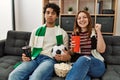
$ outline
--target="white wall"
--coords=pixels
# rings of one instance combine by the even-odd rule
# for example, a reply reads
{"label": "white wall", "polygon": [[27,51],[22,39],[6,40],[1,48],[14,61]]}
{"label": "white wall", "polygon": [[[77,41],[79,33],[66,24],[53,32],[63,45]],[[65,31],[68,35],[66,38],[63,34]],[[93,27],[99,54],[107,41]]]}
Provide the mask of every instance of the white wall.
{"label": "white wall", "polygon": [[[43,19],[42,12],[42,7],[43,9],[42,1],[44,0],[14,0],[15,2],[15,10],[16,30],[21,31],[31,31],[38,26],[42,24],[42,17]],[[7,31],[12,29],[12,3],[11,1],[13,0],[0,0],[1,1],[0,6],[0,39],[2,39],[6,38],[6,35]],[[118,0],[118,8],[117,12],[118,10],[117,22],[116,31],[116,35],[119,35],[120,37],[120,0]]]}
{"label": "white wall", "polygon": [[7,32],[8,30],[12,30],[12,0],[0,0],[0,39],[5,39],[6,37]]}
{"label": "white wall", "polygon": [[15,2],[15,14],[16,26],[16,30],[19,31],[30,31],[30,32],[35,28],[42,24],[42,0],[14,0]]}
{"label": "white wall", "polygon": [[[43,8],[42,4],[42,0],[15,0],[15,11],[16,17],[15,15],[16,19],[16,30],[29,31],[31,31],[38,26],[42,24],[42,8]],[[120,35],[120,0],[118,0],[118,11],[117,9],[118,13],[117,22],[116,31],[116,35]]]}

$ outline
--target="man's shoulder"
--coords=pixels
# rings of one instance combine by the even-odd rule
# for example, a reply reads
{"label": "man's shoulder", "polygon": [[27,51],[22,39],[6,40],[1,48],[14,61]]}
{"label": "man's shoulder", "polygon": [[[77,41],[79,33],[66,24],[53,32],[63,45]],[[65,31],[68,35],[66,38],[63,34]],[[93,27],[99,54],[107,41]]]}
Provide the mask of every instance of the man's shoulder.
{"label": "man's shoulder", "polygon": [[62,28],[60,28],[61,31],[65,33],[68,33]]}
{"label": "man's shoulder", "polygon": [[46,26],[45,25],[44,23],[43,25],[39,25],[36,29],[38,29]]}
{"label": "man's shoulder", "polygon": [[66,32],[62,27],[58,26],[57,29],[58,27],[61,31]]}
{"label": "man's shoulder", "polygon": [[43,24],[44,25],[40,25],[33,29],[33,31],[36,31],[45,25]]}
{"label": "man's shoulder", "polygon": [[60,28],[63,35],[68,36],[67,30],[66,32],[63,28],[62,28]]}

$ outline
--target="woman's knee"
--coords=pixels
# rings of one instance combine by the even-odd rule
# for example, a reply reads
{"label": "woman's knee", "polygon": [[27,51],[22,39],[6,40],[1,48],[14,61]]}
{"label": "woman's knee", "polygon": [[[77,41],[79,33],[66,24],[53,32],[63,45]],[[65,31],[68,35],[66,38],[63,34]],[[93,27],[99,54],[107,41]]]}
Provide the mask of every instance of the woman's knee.
{"label": "woman's knee", "polygon": [[91,59],[89,56],[82,56],[80,57],[79,57],[77,61],[74,63],[90,63]]}
{"label": "woman's knee", "polygon": [[[105,63],[97,59],[93,59],[91,63],[90,70],[89,72],[91,76],[95,77],[99,77],[103,75],[106,69],[104,64]],[[99,65],[99,66],[98,67],[98,65]]]}

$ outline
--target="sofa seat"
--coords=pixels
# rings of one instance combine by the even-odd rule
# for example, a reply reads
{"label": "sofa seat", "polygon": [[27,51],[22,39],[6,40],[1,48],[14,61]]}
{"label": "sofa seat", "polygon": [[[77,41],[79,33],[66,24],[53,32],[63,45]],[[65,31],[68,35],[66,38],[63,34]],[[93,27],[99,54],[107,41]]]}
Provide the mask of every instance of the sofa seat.
{"label": "sofa seat", "polygon": [[14,68],[13,66],[18,62],[21,60],[21,56],[2,56],[4,57],[0,57],[0,80],[9,80],[7,79],[9,74]]}
{"label": "sofa seat", "polygon": [[102,80],[120,80],[120,65],[107,65],[107,70],[102,78]]}
{"label": "sofa seat", "polygon": [[[22,47],[29,43],[30,35],[31,33],[30,32],[16,31],[8,31],[7,37],[6,40],[0,40],[0,80],[8,80],[9,73],[14,69],[14,65],[18,62],[21,61],[21,57],[23,49],[22,51],[21,47]],[[100,78],[95,78],[93,79],[92,77],[92,80],[120,80],[120,60],[119,62],[120,58],[120,36],[104,36],[104,38],[106,45],[106,49],[104,54],[101,55],[105,58],[106,65],[107,67],[107,69],[104,75]],[[54,74],[51,80],[65,80],[65,78],[62,78],[55,75]]]}
{"label": "sofa seat", "polygon": [[22,47],[26,45],[28,45],[31,33],[30,32],[16,31],[11,31],[13,30],[9,31],[8,30],[7,37],[5,40],[0,40],[0,80],[8,80],[8,76],[10,72],[14,69],[14,66],[16,63],[21,61],[22,51],[23,53]]}

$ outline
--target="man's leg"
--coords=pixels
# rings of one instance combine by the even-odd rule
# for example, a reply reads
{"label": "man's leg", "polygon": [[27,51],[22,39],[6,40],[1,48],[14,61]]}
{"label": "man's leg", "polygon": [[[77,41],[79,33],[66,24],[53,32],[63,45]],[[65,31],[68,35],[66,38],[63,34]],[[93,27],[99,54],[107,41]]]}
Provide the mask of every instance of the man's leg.
{"label": "man's leg", "polygon": [[34,60],[33,61],[27,62],[22,62],[22,64],[21,64],[10,73],[9,76],[8,80],[24,80],[28,79],[29,76],[34,70],[37,66]]}
{"label": "man's leg", "polygon": [[34,71],[30,77],[29,80],[50,80],[53,74],[55,61],[52,59],[43,59],[45,60],[41,61],[39,65]]}

